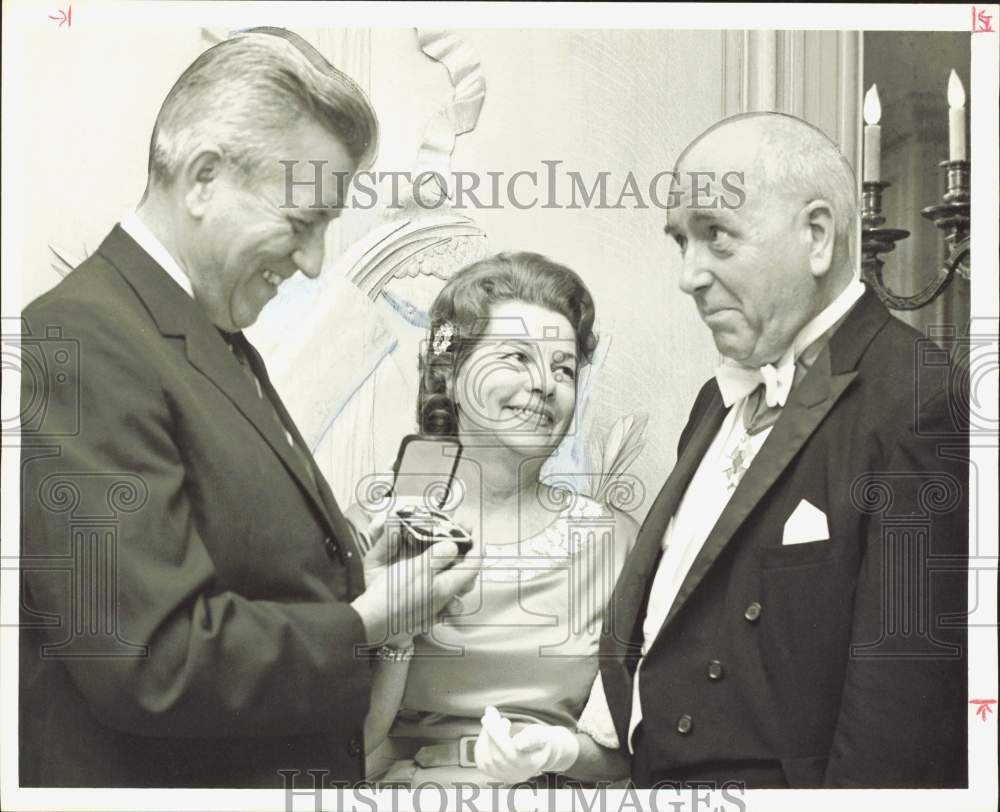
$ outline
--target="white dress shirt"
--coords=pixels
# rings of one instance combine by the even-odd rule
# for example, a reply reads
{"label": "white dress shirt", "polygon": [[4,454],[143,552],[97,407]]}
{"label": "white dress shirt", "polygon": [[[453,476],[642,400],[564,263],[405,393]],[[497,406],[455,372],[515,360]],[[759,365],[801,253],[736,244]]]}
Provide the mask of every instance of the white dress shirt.
{"label": "white dress shirt", "polygon": [[131,211],[121,218],[120,225],[123,230],[138,243],[141,248],[148,253],[173,280],[194,299],[193,289],[190,280],[173,257],[134,211]]}
{"label": "white dress shirt", "polygon": [[[749,466],[771,431],[770,427],[746,438],[743,416],[749,395],[733,404],[692,478],[665,532],[662,542],[663,552],[652,585],[643,627],[643,642],[641,650],[643,658],[660,630],[690,568],[735,490],[727,473],[732,453],[742,442],[747,453],[745,464]],[[777,366],[795,361],[828,330],[844,317],[865,291],[864,285],[856,277],[832,303],[802,328]],[[629,726],[629,751],[633,752],[633,734],[642,717],[639,688],[642,659],[640,659],[633,682],[632,714]]]}

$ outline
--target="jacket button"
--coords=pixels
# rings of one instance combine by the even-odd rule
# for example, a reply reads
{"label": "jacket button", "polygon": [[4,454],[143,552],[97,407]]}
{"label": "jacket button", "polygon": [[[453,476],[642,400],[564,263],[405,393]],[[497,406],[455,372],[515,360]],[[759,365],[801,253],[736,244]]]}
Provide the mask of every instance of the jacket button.
{"label": "jacket button", "polygon": [[745,619],[750,622],[755,622],[759,619],[762,609],[761,604],[755,601],[749,604],[746,609],[744,615]]}
{"label": "jacket button", "polygon": [[348,745],[348,752],[350,756],[355,757],[361,755],[362,749],[360,741],[356,738],[350,738]]}
{"label": "jacket button", "polygon": [[332,558],[336,557],[338,553],[338,544],[329,536],[325,538],[323,543],[328,556]]}
{"label": "jacket button", "polygon": [[676,727],[678,733],[682,735],[686,735],[690,733],[693,727],[693,720],[691,716],[687,714],[684,714],[678,719]]}
{"label": "jacket button", "polygon": [[709,662],[707,671],[708,677],[711,680],[716,681],[722,678],[724,671],[721,661],[714,659]]}

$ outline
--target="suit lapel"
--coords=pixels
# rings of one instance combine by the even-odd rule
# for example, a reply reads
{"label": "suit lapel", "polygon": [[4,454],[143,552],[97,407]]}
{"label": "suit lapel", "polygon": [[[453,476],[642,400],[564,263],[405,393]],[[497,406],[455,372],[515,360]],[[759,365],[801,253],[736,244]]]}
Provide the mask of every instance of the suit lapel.
{"label": "suit lapel", "polygon": [[[363,584],[362,558],[349,522],[341,511],[327,482],[313,462],[312,454],[297,427],[271,383],[261,356],[248,341],[247,346],[253,355],[261,384],[284,425],[288,426],[294,441],[303,452],[312,468],[309,486],[315,485],[312,493],[318,496],[326,510],[335,537],[344,545],[351,545],[357,554],[349,557],[348,565],[353,583]],[[298,462],[297,456],[288,448],[289,455]]]}
{"label": "suit lapel", "polygon": [[684,447],[672,472],[658,496],[641,528],[633,550],[627,559],[609,605],[611,613],[610,626],[614,633],[605,637],[605,650],[601,652],[623,659],[634,651],[630,651],[639,611],[644,603],[661,550],[662,540],[667,527],[702,458],[713,440],[725,416],[727,410],[716,387],[689,441]]}
{"label": "suit lapel", "polygon": [[[187,359],[190,364],[204,374],[252,425],[277,456],[308,497],[328,526],[340,538],[351,539],[351,534],[341,535],[342,531],[310,476],[288,443],[283,428],[275,418],[275,407],[257,392],[255,386],[241,370],[238,363],[218,331],[204,315],[195,302],[121,227],[117,225],[98,250],[122,275],[134,290],[152,316],[163,336],[184,336]],[[323,480],[317,471],[316,481]],[[275,395],[275,404],[281,404]]]}
{"label": "suit lapel", "polygon": [[204,329],[195,329],[188,333],[186,345],[188,361],[206,376],[236,407],[255,428],[320,512],[324,514],[329,524],[331,519],[311,476],[290,444],[278,419],[278,409],[271,403],[281,403],[278,399],[271,401],[263,388],[266,377],[260,374],[264,364],[257,362],[253,371],[262,387],[261,394],[243,371],[215,327],[205,320]]}

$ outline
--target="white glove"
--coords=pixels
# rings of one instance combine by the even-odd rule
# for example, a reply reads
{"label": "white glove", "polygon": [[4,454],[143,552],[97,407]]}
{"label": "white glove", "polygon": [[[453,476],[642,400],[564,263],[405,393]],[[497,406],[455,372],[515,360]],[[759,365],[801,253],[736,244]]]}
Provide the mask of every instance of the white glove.
{"label": "white glove", "polygon": [[574,732],[564,727],[539,724],[530,724],[511,738],[510,733],[511,722],[500,714],[494,706],[489,706],[485,710],[482,720],[483,727],[477,739],[474,752],[476,764],[479,770],[509,785],[517,784],[544,772],[563,772],[571,767],[579,757],[579,744]]}

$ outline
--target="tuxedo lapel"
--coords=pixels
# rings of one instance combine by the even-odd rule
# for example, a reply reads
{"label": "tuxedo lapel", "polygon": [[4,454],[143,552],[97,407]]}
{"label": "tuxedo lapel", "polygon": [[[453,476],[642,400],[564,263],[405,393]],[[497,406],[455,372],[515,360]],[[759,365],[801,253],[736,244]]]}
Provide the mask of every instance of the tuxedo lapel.
{"label": "tuxedo lapel", "polygon": [[692,594],[707,572],[751,512],[764,498],[779,477],[854,380],[859,359],[889,318],[888,312],[872,291],[868,290],[849,313],[800,384],[793,388],[779,418],[719,518],[688,572],[661,629],[669,624]]}
{"label": "tuxedo lapel", "polygon": [[690,568],[665,621],[665,627],[680,610],[749,514],[762,500],[771,487],[839,399],[856,375],[854,371],[831,375],[829,348],[824,348],[801,384],[793,389],[779,418],[730,499]]}
{"label": "tuxedo lapel", "polygon": [[675,467],[661,490],[641,528],[633,550],[626,561],[609,605],[612,634],[606,641],[602,654],[610,654],[622,660],[631,653],[630,649],[639,611],[644,603],[660,554],[664,533],[700,462],[715,436],[727,412],[719,392],[716,388],[689,441],[681,452]]}
{"label": "tuxedo lapel", "polygon": [[288,442],[283,428],[276,419],[276,409],[241,370],[231,351],[215,327],[202,312],[194,300],[120,227],[116,226],[98,250],[125,278],[148,310],[163,335],[184,337],[187,360],[220,391],[253,426],[278,457],[288,472],[298,483],[329,527],[340,538],[351,538],[350,534],[344,536],[309,473],[305,469]]}

